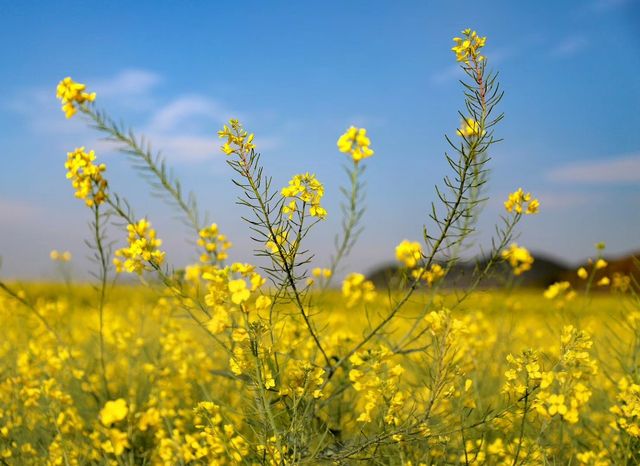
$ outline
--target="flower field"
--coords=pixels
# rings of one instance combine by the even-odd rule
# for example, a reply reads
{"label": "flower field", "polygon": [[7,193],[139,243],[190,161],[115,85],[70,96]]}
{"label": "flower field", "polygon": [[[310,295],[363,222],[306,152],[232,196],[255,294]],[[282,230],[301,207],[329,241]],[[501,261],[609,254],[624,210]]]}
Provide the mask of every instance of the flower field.
{"label": "flower field", "polygon": [[[73,193],[85,206],[91,227],[86,242],[93,259],[92,283],[71,283],[68,267],[70,252],[51,251],[51,259],[59,264],[61,283],[0,282],[0,463],[10,465],[340,465],[363,464],[408,465],[640,465],[640,298],[635,275],[611,271],[600,242],[592,259],[573,273],[573,280],[554,281],[546,289],[518,288],[519,277],[530,272],[536,258],[514,239],[528,216],[544,213],[544,205],[529,191],[515,187],[505,200],[485,261],[477,264],[464,288],[451,285],[449,274],[474,244],[475,229],[484,204],[493,145],[499,142],[501,87],[483,52],[488,40],[469,28],[453,40],[453,58],[463,72],[460,126],[448,140],[448,170],[434,194],[421,238],[399,239],[394,252],[399,266],[393,287],[376,286],[356,265],[344,266],[364,227],[366,163],[375,163],[375,141],[364,127],[350,127],[337,137],[336,152],[346,170],[341,213],[326,210],[324,184],[311,172],[292,174],[286,186],[273,186],[267,157],[260,154],[253,134],[234,118],[217,131],[222,153],[211,155],[226,158],[241,215],[255,244],[255,263],[233,262],[233,241],[217,223],[205,222],[195,195],[186,194],[164,160],[146,142],[99,107],[99,96],[69,77],[59,82],[56,94],[66,118],[80,118],[125,153],[150,186],[151,192],[185,222],[197,261],[180,268],[174,264],[151,220],[135,213],[140,208],[111,189],[108,167],[94,150],[79,146],[60,159]],[[310,251],[305,242],[310,231],[331,214],[343,217],[333,251]],[[482,283],[499,269],[509,271],[503,288],[485,288]]]}
{"label": "flower field", "polygon": [[[261,328],[259,316],[235,311],[231,320],[247,318],[247,327],[236,321],[234,330],[215,339],[180,313],[177,300],[136,286],[115,288],[104,312],[104,374],[98,336],[100,324],[92,303],[96,291],[82,286],[29,285],[26,289],[42,321],[15,298],[1,298],[3,329],[1,398],[2,458],[11,464],[76,464],[354,464],[360,462],[406,464],[634,464],[638,446],[639,385],[634,383],[640,320],[640,307],[629,298],[600,294],[590,298],[578,297],[559,310],[537,292],[476,292],[462,304],[449,311],[457,297],[447,293],[436,296],[420,293],[412,298],[382,341],[355,352],[332,377],[320,364],[312,364],[318,352],[294,306],[288,304],[273,327],[277,340],[262,332],[259,344],[251,333]],[[314,296],[310,310],[317,318],[325,350],[332,361],[345,354],[371,328],[371,320],[390,304],[380,295],[368,308],[347,309],[340,294],[332,291],[323,297]]]}

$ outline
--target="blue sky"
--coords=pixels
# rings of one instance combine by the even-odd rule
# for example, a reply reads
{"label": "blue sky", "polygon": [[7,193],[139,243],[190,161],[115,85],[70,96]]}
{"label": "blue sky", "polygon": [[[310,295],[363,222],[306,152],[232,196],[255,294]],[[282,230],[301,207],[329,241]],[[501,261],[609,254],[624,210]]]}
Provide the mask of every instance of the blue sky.
{"label": "blue sky", "polygon": [[[525,220],[519,241],[534,251],[576,262],[592,253],[594,242],[605,240],[612,255],[640,248],[640,54],[637,44],[640,31],[640,2],[633,0],[519,2],[335,1],[311,2],[0,2],[0,51],[4,64],[0,79],[0,253],[5,277],[43,277],[53,272],[47,254],[53,248],[73,251],[79,276],[88,268],[82,239],[88,235],[88,210],[74,198],[63,168],[67,151],[82,145],[95,149],[107,166],[111,187],[127,197],[139,215],[148,215],[164,241],[171,261],[179,266],[196,257],[186,239],[186,230],[160,202],[147,195],[147,187],[126,161],[78,119],[66,121],[54,96],[56,83],[68,74],[98,92],[98,105],[151,139],[156,149],[161,149],[187,188],[196,192],[201,204],[235,243],[232,259],[249,260],[252,246],[233,200],[237,196],[214,133],[228,117],[239,117],[255,135],[265,163],[279,186],[298,171],[313,171],[326,186],[327,221],[318,226],[309,243],[322,266],[339,224],[339,186],[345,182],[335,140],[351,124],[368,127],[376,155],[368,161],[366,230],[348,265],[351,270],[366,271],[376,264],[393,259],[394,246],[402,239],[419,239],[436,183],[446,174],[444,133],[454,134],[462,101],[451,38],[468,26],[489,37],[485,51],[491,66],[499,70],[506,95],[501,106],[507,117],[496,132],[505,141],[494,148],[488,202],[479,225],[478,244],[487,245],[504,197],[520,185],[541,198],[541,214]],[[113,240],[124,235],[114,229]]]}

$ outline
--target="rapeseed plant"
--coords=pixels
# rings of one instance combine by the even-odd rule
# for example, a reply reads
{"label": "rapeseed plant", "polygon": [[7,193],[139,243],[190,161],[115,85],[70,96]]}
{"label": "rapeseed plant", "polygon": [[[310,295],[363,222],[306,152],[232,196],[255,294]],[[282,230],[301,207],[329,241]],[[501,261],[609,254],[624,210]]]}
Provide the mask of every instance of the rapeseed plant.
{"label": "rapeseed plant", "polygon": [[[96,95],[68,77],[58,83],[57,96],[67,119],[79,114],[118,145],[151,184],[152,191],[178,210],[189,229],[198,261],[176,271],[149,219],[135,215],[129,203],[112,190],[94,152],[80,148],[68,154],[65,166],[75,194],[91,212],[91,237],[87,243],[94,252],[96,287],[72,286],[66,294],[51,286],[0,283],[0,307],[4,338],[0,346],[0,460],[1,464],[98,465],[367,464],[411,465],[636,464],[640,459],[640,299],[633,276],[609,274],[600,244],[596,260],[575,272],[586,288],[580,295],[568,280],[554,283],[544,292],[483,292],[477,286],[503,261],[517,277],[531,269],[534,259],[527,249],[513,242],[518,222],[541,209],[539,201],[520,188],[507,197],[486,262],[476,268],[466,289],[447,291],[441,285],[464,251],[473,246],[473,235],[482,206],[495,128],[503,116],[494,112],[502,97],[496,74],[487,70],[486,38],[467,28],[452,49],[465,75],[462,124],[448,140],[452,153],[445,156],[451,171],[439,187],[420,241],[402,240],[394,250],[404,278],[397,290],[379,290],[363,273],[347,272],[338,293],[329,289],[362,231],[365,163],[376,163],[367,129],[351,127],[337,139],[338,151],[347,155],[345,166],[350,183],[343,188],[342,223],[333,254],[315,255],[305,247],[308,232],[331,213],[324,209],[325,186],[310,172],[293,175],[287,186],[276,190],[256,148],[255,137],[237,120],[230,120],[218,133],[256,249],[258,265],[229,261],[232,244],[217,223],[203,223],[194,194],[187,194],[146,142],[96,108]],[[113,285],[123,273],[135,274],[146,286]],[[51,260],[68,263],[71,254],[52,251]],[[592,285],[612,288],[616,294],[591,294]],[[126,246],[113,251],[111,237],[126,237]],[[620,320],[608,318],[617,308],[626,312]]]}

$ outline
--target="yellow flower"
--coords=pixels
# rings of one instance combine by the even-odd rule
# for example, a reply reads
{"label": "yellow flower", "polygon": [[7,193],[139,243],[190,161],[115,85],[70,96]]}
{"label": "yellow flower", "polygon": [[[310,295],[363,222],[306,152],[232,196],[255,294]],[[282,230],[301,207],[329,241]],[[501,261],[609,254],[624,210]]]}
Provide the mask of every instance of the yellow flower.
{"label": "yellow flower", "polygon": [[553,299],[557,297],[561,294],[567,292],[570,288],[571,284],[567,281],[563,281],[561,282],[557,282],[551,285],[547,288],[543,294],[545,298],[549,299]]}
{"label": "yellow flower", "polygon": [[516,243],[512,243],[508,249],[502,251],[501,255],[503,259],[509,263],[513,270],[513,274],[517,276],[531,269],[534,259],[526,248],[518,246]]}
{"label": "yellow flower", "polygon": [[352,307],[360,303],[365,303],[372,302],[376,297],[375,287],[371,281],[367,280],[363,274],[357,273],[351,273],[344,279],[342,286],[342,291],[343,295],[347,300],[347,307]]}
{"label": "yellow flower", "polygon": [[69,76],[60,81],[57,87],[56,97],[61,100],[62,105],[62,109],[65,114],[66,118],[71,118],[77,111],[77,105],[82,105],[86,102],[94,102],[96,95],[95,93],[85,93],[86,85],[75,82]]}
{"label": "yellow flower", "polygon": [[[531,193],[525,193],[520,187],[518,190],[510,194],[507,200],[504,204],[506,211],[510,213],[514,212],[517,214],[523,214],[523,210],[525,214],[534,214],[538,213],[540,204],[537,199],[533,199]],[[526,211],[524,208],[526,205]]]}
{"label": "yellow flower", "polygon": [[272,303],[272,299],[268,296],[264,295],[260,295],[256,300],[255,305],[256,309],[258,312],[266,310],[270,307]]}
{"label": "yellow flower", "polygon": [[407,268],[414,268],[422,258],[423,256],[421,244],[418,242],[411,242],[407,240],[403,240],[402,242],[397,245],[395,251],[397,260],[404,264]]}
{"label": "yellow flower", "polygon": [[588,277],[588,273],[586,269],[584,267],[580,267],[577,271],[577,274],[579,278],[584,280],[585,279]]}
{"label": "yellow flower", "polygon": [[370,157],[374,154],[374,151],[369,147],[371,143],[367,135],[367,130],[364,128],[358,128],[351,126],[344,134],[339,137],[337,144],[339,151],[345,153],[350,154],[355,163],[357,163],[361,160]]}
{"label": "yellow flower", "polygon": [[462,31],[463,38],[456,37],[452,39],[456,44],[451,50],[455,53],[457,61],[462,62],[469,65],[471,60],[475,66],[486,58],[479,53],[480,49],[484,47],[486,42],[486,37],[479,37],[475,31],[471,31],[471,29],[466,29]]}
{"label": "yellow flower", "polygon": [[96,158],[94,151],[86,152],[84,147],[80,147],[67,154],[67,160],[65,164],[67,171],[66,177],[71,180],[77,198],[85,200],[87,206],[99,205],[105,202],[106,198],[107,181],[103,178],[103,172],[107,169],[105,164],[97,165],[93,163]]}
{"label": "yellow flower", "polygon": [[565,396],[561,394],[560,395],[552,394],[546,399],[549,405],[548,410],[549,415],[554,416],[552,415],[558,414],[562,415],[566,414],[568,410],[566,405],[564,404]]}
{"label": "yellow flower", "polygon": [[290,254],[290,250],[294,249],[294,245],[289,243],[289,236],[288,231],[284,230],[278,230],[274,232],[274,238],[270,238],[265,244],[267,251],[271,253],[276,260],[281,261],[281,252],[286,259]]}
{"label": "yellow flower", "polygon": [[480,124],[475,120],[471,118],[467,118],[462,121],[461,127],[457,131],[458,136],[467,138],[480,136],[480,134],[485,135],[486,131],[482,129]]}
{"label": "yellow flower", "polygon": [[72,258],[72,254],[68,251],[60,252],[56,250],[52,250],[50,253],[50,258],[52,261],[69,262]]}
{"label": "yellow flower", "polygon": [[124,450],[130,446],[127,436],[127,433],[121,431],[117,429],[110,429],[108,432],[108,440],[102,443],[101,448],[107,453],[111,453],[115,455],[115,456],[119,456],[123,454]]}
{"label": "yellow flower", "polygon": [[239,305],[248,300],[250,296],[250,292],[244,279],[237,279],[235,280],[230,280],[228,286],[231,294],[231,298],[232,302]]}
{"label": "yellow flower", "polygon": [[439,264],[432,264],[429,270],[425,270],[425,267],[420,267],[413,270],[411,274],[414,279],[420,279],[426,282],[427,286],[431,286],[445,276],[445,271],[443,267]]}
{"label": "yellow flower", "polygon": [[607,286],[611,284],[609,277],[605,277],[607,276],[603,277],[597,282],[598,287],[599,286]]}
{"label": "yellow flower", "polygon": [[156,237],[156,231],[151,228],[151,223],[145,219],[141,219],[138,223],[127,225],[128,235],[128,247],[117,250],[113,261],[117,272],[124,272],[141,274],[146,270],[152,270],[164,261],[165,253],[157,248],[161,247],[162,241]]}
{"label": "yellow flower", "polygon": [[324,186],[316,179],[315,174],[306,173],[295,175],[289,182],[288,186],[282,188],[281,193],[283,197],[291,200],[283,206],[283,214],[287,215],[289,219],[292,219],[294,214],[298,209],[298,202],[302,202],[302,208],[308,204],[310,207],[310,215],[317,218],[322,219],[326,218],[327,212],[320,204],[321,200],[324,195]]}
{"label": "yellow flower", "polygon": [[200,257],[200,262],[207,264],[217,262],[221,262],[228,258],[228,254],[227,251],[232,247],[232,243],[227,239],[226,235],[219,233],[218,225],[213,222],[210,226],[206,227],[199,231],[199,237],[197,241],[197,245],[204,249]]}
{"label": "yellow flower", "polygon": [[603,259],[598,259],[595,264],[595,269],[598,270],[606,268],[608,265],[607,261],[606,261]]}
{"label": "yellow flower", "polygon": [[331,277],[331,270],[326,268],[314,268],[312,271],[312,275],[317,278],[321,277],[326,279]]}
{"label": "yellow flower", "polygon": [[128,408],[127,404],[125,400],[121,398],[113,401],[108,401],[104,406],[100,412],[99,417],[102,424],[107,427],[126,418],[128,412]]}
{"label": "yellow flower", "polygon": [[224,125],[222,130],[218,131],[218,137],[222,139],[226,138],[226,142],[221,148],[222,152],[227,155],[236,154],[241,157],[244,157],[255,149],[254,138],[254,134],[250,134],[245,130],[240,122],[236,119],[231,119],[229,122],[229,126]]}

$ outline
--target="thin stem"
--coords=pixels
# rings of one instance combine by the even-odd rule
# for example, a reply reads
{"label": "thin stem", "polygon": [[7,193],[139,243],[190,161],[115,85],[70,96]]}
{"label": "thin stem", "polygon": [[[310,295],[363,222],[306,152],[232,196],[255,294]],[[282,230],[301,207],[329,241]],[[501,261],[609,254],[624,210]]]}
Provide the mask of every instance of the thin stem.
{"label": "thin stem", "polygon": [[330,275],[323,285],[322,291],[329,287],[341,261],[349,252],[355,240],[354,235],[354,231],[361,216],[361,211],[359,211],[357,205],[359,197],[359,184],[358,177],[360,173],[358,161],[353,160],[353,169],[349,171],[351,188],[350,193],[349,202],[345,209],[349,209],[345,212],[346,218],[343,224],[343,229],[342,240],[340,241],[330,266]]}
{"label": "thin stem", "polygon": [[108,257],[102,242],[100,208],[98,204],[94,204],[92,208],[94,215],[94,235],[95,245],[98,252],[99,265],[100,269],[99,274],[99,300],[98,304],[99,324],[99,355],[104,388],[108,398],[111,397],[108,386],[105,358],[104,325],[104,309],[106,301],[106,295],[108,275]]}

